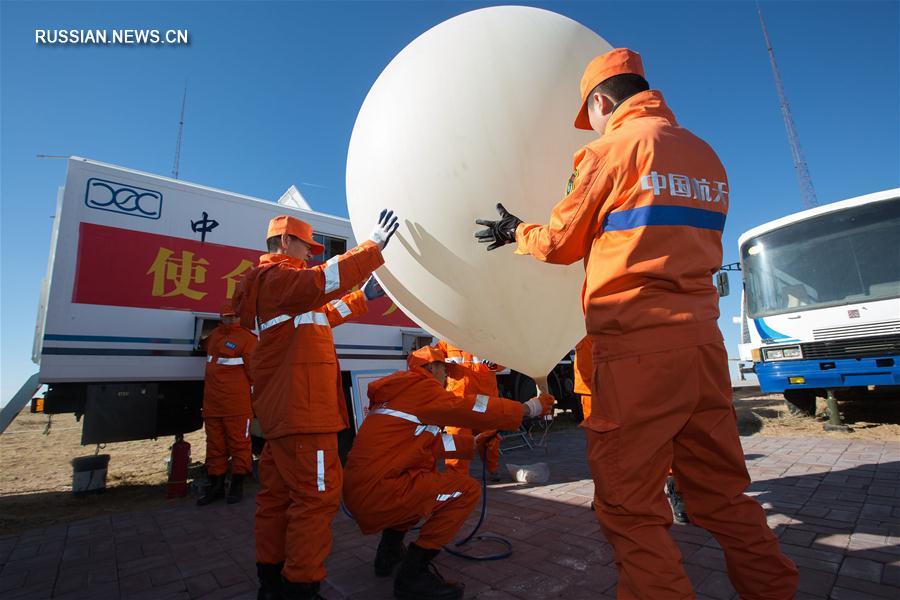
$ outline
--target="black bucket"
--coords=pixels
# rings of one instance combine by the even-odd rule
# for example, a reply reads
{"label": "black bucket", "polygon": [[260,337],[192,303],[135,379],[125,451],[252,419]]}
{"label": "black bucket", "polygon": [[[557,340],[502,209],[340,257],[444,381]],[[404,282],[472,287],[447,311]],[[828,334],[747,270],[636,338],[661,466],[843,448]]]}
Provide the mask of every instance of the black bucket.
{"label": "black bucket", "polygon": [[78,495],[83,495],[89,493],[96,493],[104,491],[106,487],[106,479],[110,455],[105,454],[73,458],[72,462],[73,470],[73,494]]}

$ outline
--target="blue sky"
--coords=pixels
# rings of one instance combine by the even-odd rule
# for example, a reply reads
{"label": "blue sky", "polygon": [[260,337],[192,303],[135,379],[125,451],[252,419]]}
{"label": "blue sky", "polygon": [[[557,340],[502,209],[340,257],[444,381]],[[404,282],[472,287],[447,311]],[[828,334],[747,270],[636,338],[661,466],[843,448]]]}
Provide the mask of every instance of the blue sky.
{"label": "blue sky", "polygon": [[[64,182],[65,160],[36,160],[36,154],[78,155],[165,175],[171,173],[182,89],[188,82],[188,99],[181,164],[181,179],[263,198],[275,199],[292,183],[298,184],[316,210],[345,216],[344,175],[347,146],[358,109],[377,75],[404,46],[429,28],[457,14],[495,3],[443,2],[4,2],[0,3],[0,285],[0,405],[37,369],[30,357],[40,283],[45,271],[57,187]],[[718,151],[731,177],[731,210],[724,236],[726,262],[737,261],[736,239],[743,230],[802,208],[764,42],[753,2],[576,2],[524,3],[560,12],[592,28],[614,45],[640,50],[652,86],[663,91],[680,122],[708,141]],[[766,2],[762,4],[812,178],[821,203],[897,186],[900,179],[900,51],[898,2]],[[188,28],[192,44],[179,47],[35,46],[34,29]],[[739,294],[723,300],[721,324],[731,356],[736,356],[737,330],[730,318],[739,313]]]}

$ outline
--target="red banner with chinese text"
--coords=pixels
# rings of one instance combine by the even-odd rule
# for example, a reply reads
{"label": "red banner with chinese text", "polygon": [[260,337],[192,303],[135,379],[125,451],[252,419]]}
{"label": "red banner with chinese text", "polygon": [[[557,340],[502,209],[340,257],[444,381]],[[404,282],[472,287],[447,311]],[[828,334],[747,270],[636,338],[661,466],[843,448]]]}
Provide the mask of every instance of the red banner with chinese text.
{"label": "red banner with chinese text", "polygon": [[[80,229],[74,288],[72,302],[78,303],[217,313],[222,303],[233,296],[236,285],[244,273],[258,262],[261,251],[86,223],[80,223]],[[416,327],[414,323],[386,297],[370,302],[370,312],[355,321],[359,323]]]}

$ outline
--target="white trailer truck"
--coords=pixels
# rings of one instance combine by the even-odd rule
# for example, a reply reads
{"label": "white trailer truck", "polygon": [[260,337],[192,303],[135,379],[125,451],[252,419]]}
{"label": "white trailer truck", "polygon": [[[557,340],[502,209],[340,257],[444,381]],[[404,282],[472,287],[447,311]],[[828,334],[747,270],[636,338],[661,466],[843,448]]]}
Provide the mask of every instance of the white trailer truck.
{"label": "white trailer truck", "polygon": [[[268,221],[277,214],[292,213],[311,224],[326,252],[314,259],[321,262],[355,245],[349,220],[302,208],[287,194],[276,203],[77,157],[70,157],[65,185],[59,191],[46,277],[43,282],[32,355],[40,370],[3,410],[1,432],[41,384],[48,385],[42,409],[49,414],[72,413],[83,422],[82,444],[91,444],[153,438],[193,431],[202,426],[201,409],[205,356],[198,343],[218,322],[218,307],[231,296],[240,277],[264,251],[264,234]],[[401,312],[388,298],[371,302],[369,314],[334,330],[349,411],[357,429],[367,412],[367,382],[404,367],[408,350],[432,342],[432,337]],[[578,398],[572,393],[572,363],[566,356],[550,376],[551,389],[561,407],[580,413]],[[503,395],[523,400],[533,394],[534,383],[521,373],[508,372],[498,378]],[[344,446],[352,439],[352,430],[341,439]]]}

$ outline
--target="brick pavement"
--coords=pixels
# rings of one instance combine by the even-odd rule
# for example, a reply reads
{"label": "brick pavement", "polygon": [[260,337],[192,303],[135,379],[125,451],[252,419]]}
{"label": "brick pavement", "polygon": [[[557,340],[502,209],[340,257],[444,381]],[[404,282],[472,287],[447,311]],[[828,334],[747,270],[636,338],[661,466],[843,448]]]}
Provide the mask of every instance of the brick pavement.
{"label": "brick pavement", "polygon": [[[252,496],[239,505],[196,508],[192,500],[172,501],[159,508],[143,512],[100,515],[94,518],[0,537],[0,596],[5,600],[53,598],[64,599],[255,599]],[[900,443],[819,438],[778,438],[750,437],[741,439],[754,482],[750,491],[764,506],[786,552],[801,569],[800,598],[866,599],[900,598]],[[504,457],[514,463],[545,461],[551,464],[552,482],[542,487],[505,483],[490,486],[489,511],[483,532],[503,535],[514,543],[514,555],[503,562],[474,563],[444,554],[436,561],[445,576],[466,582],[468,598],[487,600],[523,598],[613,598],[616,574],[612,553],[588,507],[593,490],[584,461],[584,436],[575,429],[555,433],[550,456],[540,451],[514,450]],[[322,592],[327,599],[390,599],[391,582],[374,577],[371,565],[378,538],[360,535],[352,521],[340,514],[334,523],[335,545],[328,560],[329,578]],[[737,597],[727,578],[723,558],[715,539],[696,527],[676,525],[671,530],[683,553],[686,569],[701,599],[729,599]]]}

